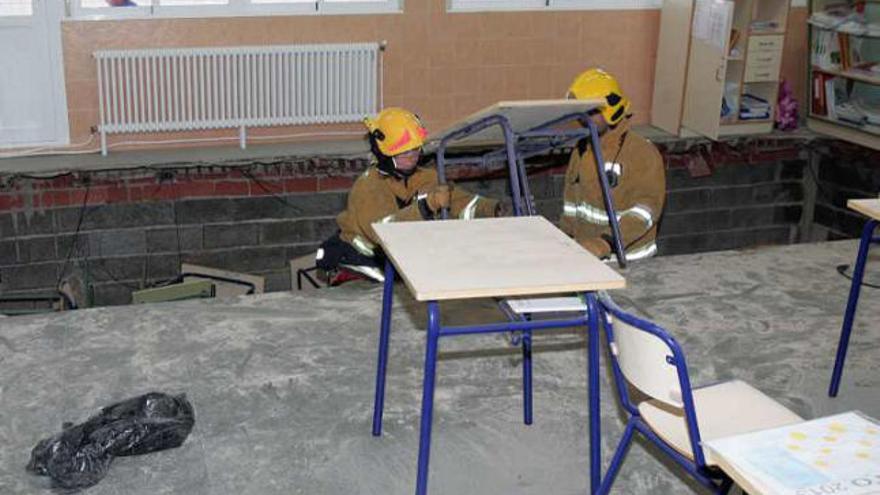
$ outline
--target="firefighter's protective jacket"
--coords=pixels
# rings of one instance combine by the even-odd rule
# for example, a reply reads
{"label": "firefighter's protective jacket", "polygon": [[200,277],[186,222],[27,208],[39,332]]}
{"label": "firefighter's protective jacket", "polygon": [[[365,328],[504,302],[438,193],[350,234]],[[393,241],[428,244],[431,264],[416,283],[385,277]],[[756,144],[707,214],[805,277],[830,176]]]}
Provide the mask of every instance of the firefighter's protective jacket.
{"label": "firefighter's protective jacket", "polygon": [[[355,247],[362,255],[373,256],[380,241],[372,227],[372,223],[383,222],[416,221],[429,219],[431,212],[426,210],[425,202],[419,200],[419,196],[426,194],[438,184],[437,171],[432,167],[419,167],[414,174],[403,180],[381,173],[376,166],[372,166],[357,179],[348,196],[347,209],[337,216],[341,239]],[[469,193],[456,186],[452,188],[450,208],[450,218],[472,219],[478,217],[493,217],[496,212],[498,201]]]}
{"label": "firefighter's protective jacket", "polygon": [[[657,224],[664,206],[666,191],[664,162],[657,148],[648,141],[631,130],[628,119],[602,135],[601,143],[606,174],[612,179],[612,193],[621,231],[622,241],[629,261],[651,256],[657,252],[656,242]],[[600,257],[609,255],[611,251],[611,233],[591,145],[584,139],[572,153],[565,178],[563,214],[560,223],[561,228],[594,254]]]}

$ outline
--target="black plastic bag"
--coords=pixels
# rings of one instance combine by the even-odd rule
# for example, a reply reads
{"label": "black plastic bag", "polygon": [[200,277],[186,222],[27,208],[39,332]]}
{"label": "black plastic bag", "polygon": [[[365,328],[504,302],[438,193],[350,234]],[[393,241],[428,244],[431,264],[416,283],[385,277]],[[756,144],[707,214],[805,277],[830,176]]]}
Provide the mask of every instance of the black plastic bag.
{"label": "black plastic bag", "polygon": [[175,397],[160,393],[150,393],[103,408],[97,415],[78,425],[64,424],[61,433],[39,442],[32,452],[27,469],[36,474],[51,477],[55,486],[68,489],[85,488],[97,484],[106,474],[115,456],[138,455],[181,446],[191,431],[195,420],[193,408],[184,394]]}

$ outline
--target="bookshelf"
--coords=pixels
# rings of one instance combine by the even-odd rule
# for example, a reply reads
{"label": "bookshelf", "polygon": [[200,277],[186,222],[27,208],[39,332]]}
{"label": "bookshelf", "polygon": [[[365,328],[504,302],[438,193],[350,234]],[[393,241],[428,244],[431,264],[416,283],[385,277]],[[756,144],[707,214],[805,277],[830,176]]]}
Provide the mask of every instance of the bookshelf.
{"label": "bookshelf", "polygon": [[778,94],[786,27],[790,8],[790,0],[664,0],[662,8],[652,111],[652,124],[672,134],[681,136],[697,134],[716,139],[724,136],[767,133],[773,130],[773,120]]}
{"label": "bookshelf", "polygon": [[809,5],[809,92],[810,100],[808,126],[815,131],[875,149],[880,149],[880,0],[850,1],[832,0],[810,0]]}

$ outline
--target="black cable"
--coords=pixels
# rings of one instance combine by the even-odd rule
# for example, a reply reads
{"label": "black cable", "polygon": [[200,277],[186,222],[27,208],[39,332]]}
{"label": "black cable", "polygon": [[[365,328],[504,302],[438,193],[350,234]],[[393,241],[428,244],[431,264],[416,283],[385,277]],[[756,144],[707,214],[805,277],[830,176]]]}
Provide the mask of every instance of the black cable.
{"label": "black cable", "polygon": [[[838,273],[847,279],[852,280],[852,275],[848,274],[847,271],[851,266],[847,264],[843,264],[836,267]],[[862,281],[861,285],[867,287],[876,289],[880,289],[880,285],[877,285],[863,281]]]}
{"label": "black cable", "polygon": [[247,168],[240,173],[245,177],[253,182],[265,192],[274,200],[279,203],[300,213],[302,209],[288,202],[284,198],[268,188],[262,181],[255,176]]}
{"label": "black cable", "polygon": [[[818,171],[814,170],[810,159],[806,159],[806,167],[812,180],[817,187],[817,189],[828,202],[828,203],[833,205],[834,199],[834,195],[830,193],[825,189],[825,185],[819,180],[818,175]],[[819,152],[817,148],[808,144],[808,147],[813,151],[818,153]]]}
{"label": "black cable", "polygon": [[82,204],[79,211],[77,223],[73,236],[72,242],[69,249],[63,266],[59,273],[55,286],[56,288],[60,288],[61,283],[69,265],[70,261],[79,241],[79,236],[86,213],[91,186],[91,180],[85,183],[86,187]]}

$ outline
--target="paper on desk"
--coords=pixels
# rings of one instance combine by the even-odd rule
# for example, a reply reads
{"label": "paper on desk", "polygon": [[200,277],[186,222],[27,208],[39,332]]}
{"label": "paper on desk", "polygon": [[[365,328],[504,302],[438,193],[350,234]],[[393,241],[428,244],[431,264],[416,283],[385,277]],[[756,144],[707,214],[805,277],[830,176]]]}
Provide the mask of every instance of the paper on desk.
{"label": "paper on desk", "polygon": [[586,304],[578,297],[548,297],[546,298],[524,298],[506,299],[507,303],[513,311],[519,314],[534,313],[587,311]]}
{"label": "paper on desk", "polygon": [[753,489],[762,493],[781,495],[837,494],[854,495],[880,494],[880,425],[874,420],[857,412],[850,412],[779,428],[708,441],[704,445],[721,459],[722,468],[726,464],[752,485]]}

